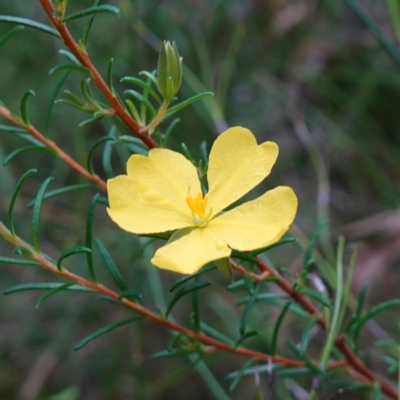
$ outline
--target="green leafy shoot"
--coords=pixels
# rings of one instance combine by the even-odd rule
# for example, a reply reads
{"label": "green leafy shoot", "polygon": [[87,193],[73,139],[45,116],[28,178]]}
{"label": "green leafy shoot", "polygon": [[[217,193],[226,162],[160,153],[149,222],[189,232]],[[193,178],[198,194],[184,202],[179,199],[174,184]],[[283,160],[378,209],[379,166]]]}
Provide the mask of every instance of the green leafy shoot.
{"label": "green leafy shoot", "polygon": [[182,297],[191,292],[199,290],[208,286],[212,283],[208,281],[202,281],[200,282],[191,284],[179,290],[171,300],[168,305],[166,313],[167,317],[174,306]]}
{"label": "green leafy shoot", "polygon": [[72,286],[76,285],[76,283],[72,282],[68,283],[67,283],[60,286],[51,290],[40,297],[37,302],[35,306],[37,309],[41,304],[42,302],[55,294],[61,291],[63,291],[67,289]]}
{"label": "green leafy shoot", "polygon": [[15,236],[15,230],[13,220],[14,210],[14,206],[19,193],[22,187],[22,186],[28,177],[34,173],[38,172],[37,171],[36,169],[30,169],[24,173],[18,182],[14,191],[11,198],[10,204],[8,208],[8,227],[12,235]]}
{"label": "green leafy shoot", "polygon": [[95,6],[82,10],[78,12],[65,17],[64,16],[63,22],[68,22],[77,19],[93,15],[93,14],[104,13],[111,13],[119,17],[120,17],[120,11],[117,7],[110,5],[98,5],[100,6]]}
{"label": "green leafy shoot", "polygon": [[97,330],[80,341],[75,345],[74,350],[77,351],[93,340],[117,328],[139,320],[143,318],[140,316],[135,316],[137,317],[133,317],[125,319],[124,320],[109,324]]}
{"label": "green leafy shoot", "polygon": [[40,245],[39,227],[40,221],[40,213],[44,195],[48,185],[53,179],[53,177],[48,177],[43,183],[40,188],[36,197],[35,204],[33,211],[31,228],[32,234],[32,240],[34,250],[39,253],[41,252]]}
{"label": "green leafy shoot", "polygon": [[39,23],[35,21],[24,18],[12,16],[2,15],[0,15],[0,22],[11,23],[19,25],[22,25],[27,27],[36,29],[41,31],[52,35],[60,39],[60,35],[57,30],[54,29],[46,25]]}
{"label": "green leafy shoot", "polygon": [[82,246],[77,246],[66,250],[61,253],[57,262],[57,266],[58,270],[61,270],[62,268],[62,261],[66,258],[71,256],[74,255],[82,253],[91,253],[92,250],[89,248]]}
{"label": "green leafy shoot", "polygon": [[19,31],[24,29],[24,26],[19,25],[19,26],[14,27],[1,37],[0,38],[0,47],[2,47],[13,35]]}

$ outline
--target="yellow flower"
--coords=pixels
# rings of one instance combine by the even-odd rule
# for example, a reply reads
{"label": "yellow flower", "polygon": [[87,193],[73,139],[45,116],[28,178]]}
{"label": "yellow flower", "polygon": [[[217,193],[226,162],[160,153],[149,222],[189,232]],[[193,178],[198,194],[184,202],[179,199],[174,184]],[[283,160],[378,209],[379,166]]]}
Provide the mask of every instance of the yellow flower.
{"label": "yellow flower", "polygon": [[210,152],[208,174],[209,193],[203,195],[196,168],[181,154],[167,149],[150,149],[148,156],[132,155],[127,162],[127,175],[122,175],[107,181],[110,208],[106,209],[112,220],[125,230],[137,234],[149,234],[177,230],[165,246],[157,250],[151,262],[158,267],[185,274],[192,274],[210,261],[229,257],[232,250],[249,251],[266,246],[279,240],[293,221],[297,210],[297,198],[290,187],[281,186],[267,192],[255,200],[244,203],[231,210],[222,212],[227,207],[241,198],[263,180],[269,174],[278,154],[278,146],[272,142],[265,142],[258,146],[254,136],[249,130],[241,127],[235,127],[227,130],[216,139]]}

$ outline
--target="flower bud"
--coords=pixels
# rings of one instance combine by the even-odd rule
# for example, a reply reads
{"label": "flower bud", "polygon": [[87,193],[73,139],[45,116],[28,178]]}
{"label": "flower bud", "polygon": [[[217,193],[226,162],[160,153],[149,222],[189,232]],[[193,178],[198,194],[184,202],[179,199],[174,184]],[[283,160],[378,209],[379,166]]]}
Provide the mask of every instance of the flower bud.
{"label": "flower bud", "polygon": [[159,91],[165,100],[169,102],[177,93],[180,87],[182,79],[182,67],[177,48],[174,42],[172,44],[168,41],[164,41],[162,48],[159,55],[157,75],[158,81],[158,87]]}

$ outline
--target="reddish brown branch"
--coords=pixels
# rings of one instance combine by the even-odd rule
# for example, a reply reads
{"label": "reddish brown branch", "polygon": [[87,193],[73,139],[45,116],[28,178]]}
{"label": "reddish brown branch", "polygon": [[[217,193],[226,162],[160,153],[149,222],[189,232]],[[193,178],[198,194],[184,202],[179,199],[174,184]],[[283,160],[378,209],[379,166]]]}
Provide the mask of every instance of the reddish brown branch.
{"label": "reddish brown branch", "polygon": [[92,74],[92,79],[114,110],[121,120],[125,123],[135,136],[137,136],[149,149],[159,147],[154,140],[148,135],[141,133],[141,127],[130,115],[120,103],[115,95],[110,89],[96,68],[92,63],[87,53],[83,51],[79,45],[77,44],[66,26],[59,17],[54,17],[54,12],[55,10],[50,0],[39,0],[42,7],[48,16],[50,20],[61,36],[64,43],[79,61],[84,66],[90,70]]}
{"label": "reddish brown branch", "polygon": [[54,150],[59,158],[87,179],[97,185],[103,190],[106,191],[107,190],[107,186],[106,182],[102,180],[99,176],[93,175],[79,164],[59,147],[56,143],[48,139],[39,132],[36,128],[31,125],[26,125],[17,119],[4,107],[0,106],[0,115],[7,119],[15,125],[23,129],[29,133],[33,137],[39,141],[47,147]]}

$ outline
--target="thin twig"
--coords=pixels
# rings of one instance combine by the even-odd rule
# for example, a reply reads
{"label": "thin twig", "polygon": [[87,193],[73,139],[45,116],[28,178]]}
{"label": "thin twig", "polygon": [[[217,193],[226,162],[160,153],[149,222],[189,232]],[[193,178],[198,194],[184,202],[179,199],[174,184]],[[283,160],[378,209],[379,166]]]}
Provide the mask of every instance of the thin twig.
{"label": "thin twig", "polygon": [[39,141],[47,147],[56,151],[58,157],[75,170],[87,179],[99,186],[102,190],[107,191],[107,185],[105,181],[101,179],[98,175],[93,175],[79,164],[59,147],[55,142],[48,139],[37,130],[34,126],[30,125],[26,125],[14,117],[7,109],[0,105],[0,115],[7,119],[15,125],[23,129],[27,132],[33,137]]}

